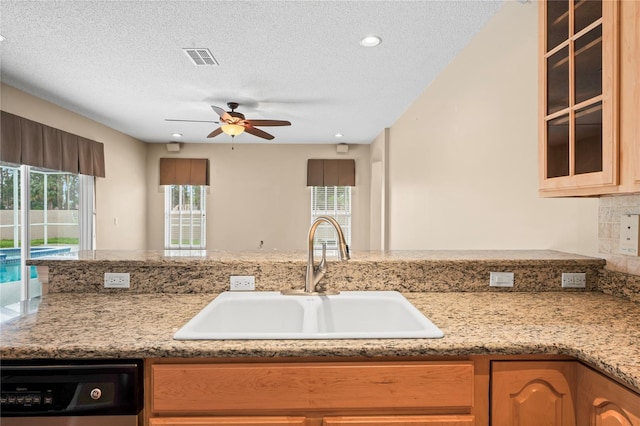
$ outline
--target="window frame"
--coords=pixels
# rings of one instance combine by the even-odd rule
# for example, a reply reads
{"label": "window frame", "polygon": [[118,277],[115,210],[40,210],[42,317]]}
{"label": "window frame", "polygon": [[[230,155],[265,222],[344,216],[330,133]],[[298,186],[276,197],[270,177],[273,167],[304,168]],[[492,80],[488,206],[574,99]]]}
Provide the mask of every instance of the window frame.
{"label": "window frame", "polygon": [[[165,219],[164,230],[164,246],[165,250],[206,250],[206,197],[207,187],[204,185],[165,185],[164,206]],[[178,190],[178,210],[174,210],[172,203],[174,190]],[[191,192],[188,202],[189,209],[182,208],[188,204],[183,202],[183,190]],[[194,195],[197,190],[200,200],[199,205],[200,209],[196,211],[194,203]],[[173,232],[176,225],[178,229],[178,244],[173,243]],[[182,234],[186,225],[188,232],[187,237]],[[199,232],[194,233],[194,230],[199,226]],[[178,220],[178,224],[173,223],[176,218]],[[188,243],[182,243],[187,238]],[[200,223],[193,223],[195,219]]]}
{"label": "window frame", "polygon": [[[310,204],[311,214],[310,224],[311,224],[320,216],[330,216],[336,219],[342,229],[347,246],[351,246],[353,225],[352,221],[353,217],[352,206],[352,186],[311,186]],[[314,240],[314,253],[318,254],[322,254],[322,243],[327,242],[327,256],[335,257],[339,256],[339,251],[337,237],[332,226],[326,223],[322,223],[317,228]],[[318,205],[323,203],[318,198],[320,190],[324,191],[324,208],[319,209]],[[340,197],[343,197],[344,204],[340,206]],[[333,201],[329,201],[330,196],[333,196]]]}

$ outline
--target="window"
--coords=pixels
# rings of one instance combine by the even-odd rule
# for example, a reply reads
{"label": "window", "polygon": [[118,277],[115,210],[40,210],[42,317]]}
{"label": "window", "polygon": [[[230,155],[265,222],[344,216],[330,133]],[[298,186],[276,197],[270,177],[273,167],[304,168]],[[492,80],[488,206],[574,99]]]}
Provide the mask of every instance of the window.
{"label": "window", "polygon": [[[320,216],[333,216],[342,228],[347,245],[351,245],[351,186],[313,186],[311,196],[311,223]],[[339,256],[337,236],[333,226],[323,222],[317,229],[314,244],[314,249],[317,253],[321,253],[323,243],[325,243],[327,248],[327,255],[334,256]]]}
{"label": "window", "polygon": [[206,187],[202,185],[165,185],[165,249],[206,249]]}

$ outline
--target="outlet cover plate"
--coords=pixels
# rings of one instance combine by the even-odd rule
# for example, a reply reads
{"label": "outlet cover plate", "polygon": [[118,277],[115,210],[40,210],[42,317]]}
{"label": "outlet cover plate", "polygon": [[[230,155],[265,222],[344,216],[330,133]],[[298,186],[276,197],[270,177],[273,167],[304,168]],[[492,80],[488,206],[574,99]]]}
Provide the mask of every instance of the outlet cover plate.
{"label": "outlet cover plate", "polygon": [[514,287],[514,273],[510,272],[490,272],[490,287]]}
{"label": "outlet cover plate", "polygon": [[104,288],[130,288],[130,273],[104,273]]}
{"label": "outlet cover plate", "polygon": [[586,288],[586,273],[562,273],[562,288]]}
{"label": "outlet cover plate", "polygon": [[255,291],[255,276],[230,276],[230,291]]}
{"label": "outlet cover plate", "polygon": [[634,214],[622,215],[620,218],[620,253],[625,255],[638,256],[639,254],[640,226],[640,215]]}

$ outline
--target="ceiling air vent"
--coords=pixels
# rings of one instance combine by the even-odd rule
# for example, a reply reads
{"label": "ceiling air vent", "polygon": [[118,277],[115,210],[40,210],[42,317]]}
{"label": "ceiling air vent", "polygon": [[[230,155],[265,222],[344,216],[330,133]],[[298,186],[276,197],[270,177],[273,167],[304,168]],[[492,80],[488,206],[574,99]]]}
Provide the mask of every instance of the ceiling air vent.
{"label": "ceiling air vent", "polygon": [[190,48],[188,49],[183,49],[195,65],[199,66],[212,65],[219,65],[218,63],[209,50],[205,48]]}

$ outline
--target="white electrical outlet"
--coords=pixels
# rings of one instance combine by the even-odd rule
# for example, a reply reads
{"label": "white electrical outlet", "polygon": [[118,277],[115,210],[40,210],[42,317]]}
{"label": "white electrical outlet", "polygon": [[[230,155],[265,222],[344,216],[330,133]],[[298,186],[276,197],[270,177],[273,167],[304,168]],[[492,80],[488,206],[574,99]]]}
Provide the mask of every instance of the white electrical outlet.
{"label": "white electrical outlet", "polygon": [[251,291],[255,290],[255,276],[230,276],[230,291]]}
{"label": "white electrical outlet", "polygon": [[639,256],[640,225],[640,215],[634,214],[636,215],[622,215],[620,219],[620,254]]}
{"label": "white electrical outlet", "polygon": [[586,288],[586,273],[562,273],[562,288]]}
{"label": "white electrical outlet", "polygon": [[104,273],[104,288],[130,288],[130,273]]}
{"label": "white electrical outlet", "polygon": [[490,272],[490,287],[514,287],[514,273],[510,272]]}

